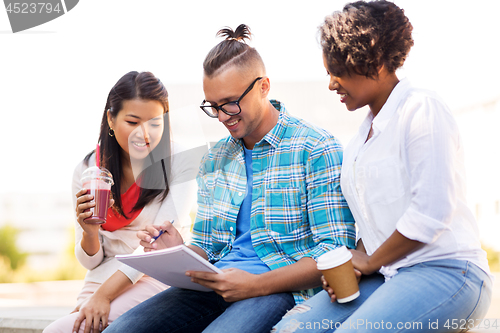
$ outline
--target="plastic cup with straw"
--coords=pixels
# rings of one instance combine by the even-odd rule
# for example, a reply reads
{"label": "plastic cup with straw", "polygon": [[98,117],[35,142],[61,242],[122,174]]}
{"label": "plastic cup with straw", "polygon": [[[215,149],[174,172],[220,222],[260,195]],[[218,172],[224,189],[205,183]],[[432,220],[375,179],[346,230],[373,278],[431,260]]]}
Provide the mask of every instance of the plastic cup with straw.
{"label": "plastic cup with straw", "polygon": [[87,194],[93,195],[95,203],[95,206],[90,209],[92,216],[84,220],[85,223],[92,224],[102,224],[106,222],[106,218],[109,206],[111,187],[114,184],[112,174],[105,168],[100,166],[100,146],[98,142],[95,149],[96,161],[96,165],[88,168],[83,172],[81,182],[82,180],[83,187],[87,189]]}

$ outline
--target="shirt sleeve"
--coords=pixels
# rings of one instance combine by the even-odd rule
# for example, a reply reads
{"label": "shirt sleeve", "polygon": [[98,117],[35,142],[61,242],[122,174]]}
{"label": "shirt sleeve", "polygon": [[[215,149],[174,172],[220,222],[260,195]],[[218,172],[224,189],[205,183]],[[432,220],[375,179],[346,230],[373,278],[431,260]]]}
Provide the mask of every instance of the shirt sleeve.
{"label": "shirt sleeve", "polygon": [[307,188],[307,209],[310,226],[316,246],[309,254],[315,260],[321,255],[340,246],[346,246],[349,248],[355,248],[355,241],[356,233],[354,225],[354,219],[341,190],[340,183],[340,175],[342,160],[342,147],[334,137],[329,136],[319,143],[311,153],[308,159],[307,166],[306,184]]}
{"label": "shirt sleeve", "polygon": [[[104,258],[104,254],[102,246],[102,240],[99,241],[101,245],[97,253],[90,257],[83,249],[81,245],[81,241],[83,237],[83,229],[78,222],[75,214],[74,224],[75,222],[75,256],[82,266],[89,270],[90,270],[96,267],[102,262]],[[83,160],[77,166],[74,171],[72,185],[72,190],[73,208],[76,213],[76,193],[82,189],[81,176],[83,172],[87,167],[87,166]],[[94,154],[89,161],[90,164],[94,158]]]}
{"label": "shirt sleeve", "polygon": [[460,174],[456,172],[459,163],[460,140],[456,123],[451,113],[439,99],[429,97],[410,100],[405,107],[409,109],[405,112],[403,135],[405,144],[404,151],[405,162],[410,178],[411,202],[407,210],[398,221],[396,227],[399,232],[407,238],[425,243],[432,243],[448,228],[452,220],[452,215],[457,203],[457,185],[461,183],[454,180]]}
{"label": "shirt sleeve", "polygon": [[[145,274],[125,264],[121,264],[121,266],[117,269],[126,275],[132,283],[133,284],[134,284],[140,280],[144,275]],[[133,253],[134,254],[144,253],[144,248],[140,245]]]}

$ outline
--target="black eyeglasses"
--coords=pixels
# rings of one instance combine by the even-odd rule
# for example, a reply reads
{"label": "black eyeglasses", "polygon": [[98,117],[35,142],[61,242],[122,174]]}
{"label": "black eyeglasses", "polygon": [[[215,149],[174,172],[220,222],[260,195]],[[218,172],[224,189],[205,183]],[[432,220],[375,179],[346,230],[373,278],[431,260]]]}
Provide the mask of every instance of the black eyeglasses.
{"label": "black eyeglasses", "polygon": [[264,77],[259,77],[254,80],[241,96],[235,101],[228,102],[223,104],[219,106],[211,104],[204,99],[200,107],[208,116],[214,118],[218,118],[219,110],[230,116],[239,114],[241,112],[241,108],[239,104],[242,99],[252,90],[254,86],[257,81]]}

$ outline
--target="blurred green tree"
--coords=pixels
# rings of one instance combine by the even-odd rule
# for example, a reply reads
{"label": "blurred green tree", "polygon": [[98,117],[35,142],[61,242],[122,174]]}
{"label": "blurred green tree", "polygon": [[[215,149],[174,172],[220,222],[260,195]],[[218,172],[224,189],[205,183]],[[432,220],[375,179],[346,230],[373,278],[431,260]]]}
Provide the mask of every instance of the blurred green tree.
{"label": "blurred green tree", "polygon": [[28,255],[29,254],[20,252],[16,245],[17,237],[19,230],[9,224],[0,227],[0,256],[7,258],[10,263],[11,270],[15,270],[24,264]]}
{"label": "blurred green tree", "polygon": [[87,271],[78,261],[75,256],[74,252],[75,244],[75,234],[74,227],[70,227],[67,231],[68,236],[67,237],[68,242],[64,251],[60,256],[59,265],[57,269],[53,273],[51,280],[66,280],[83,279]]}

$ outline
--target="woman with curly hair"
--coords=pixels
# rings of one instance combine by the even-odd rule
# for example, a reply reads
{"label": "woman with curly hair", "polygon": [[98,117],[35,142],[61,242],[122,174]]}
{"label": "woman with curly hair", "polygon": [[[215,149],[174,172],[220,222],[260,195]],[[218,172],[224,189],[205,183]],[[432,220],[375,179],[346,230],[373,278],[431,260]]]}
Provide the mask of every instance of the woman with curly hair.
{"label": "woman with curly hair", "polygon": [[359,1],[346,5],[342,11],[326,17],[324,24],[320,27],[320,37],[325,67],[330,78],[329,89],[336,92],[350,112],[367,105],[370,110],[358,133],[345,149],[342,168],[341,187],[359,229],[357,248],[351,251],[353,264],[359,280],[360,296],[348,303],[338,303],[333,290],[323,278],[323,291],[288,312],[274,330],[284,332],[330,332],[338,330],[369,332],[376,330],[393,330],[397,332],[458,332],[472,328],[484,317],[490,304],[492,282],[485,253],[480,246],[477,224],[466,204],[463,151],[457,126],[448,108],[434,93],[412,87],[407,79],[399,80],[395,72],[404,62],[413,44],[411,24],[401,8],[388,1]]}

